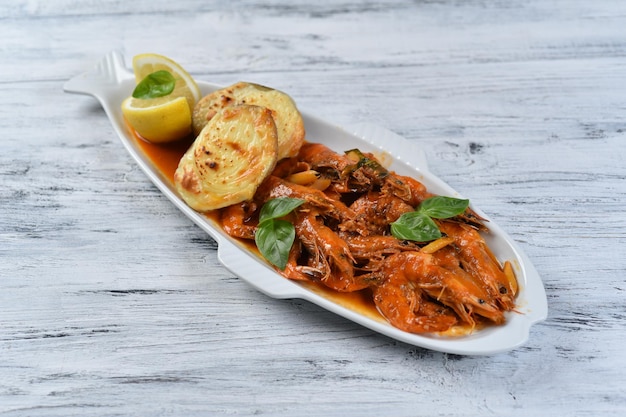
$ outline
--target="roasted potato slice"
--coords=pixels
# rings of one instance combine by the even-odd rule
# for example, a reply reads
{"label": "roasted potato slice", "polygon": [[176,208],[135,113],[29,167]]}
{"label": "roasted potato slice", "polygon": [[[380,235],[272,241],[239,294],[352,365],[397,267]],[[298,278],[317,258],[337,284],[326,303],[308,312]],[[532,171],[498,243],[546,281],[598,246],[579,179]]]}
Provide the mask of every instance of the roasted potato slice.
{"label": "roasted potato slice", "polygon": [[237,105],[224,108],[213,116],[181,159],[174,176],[176,188],[183,199],[189,206],[198,211],[207,211],[221,208],[252,198],[261,182],[269,175],[276,165],[278,152],[278,138],[276,126],[270,110],[264,107],[248,105]]}
{"label": "roasted potato slice", "polygon": [[255,105],[265,107],[270,110],[275,121],[278,133],[278,159],[295,156],[303,143],[305,135],[303,119],[294,102],[289,95],[278,90],[247,82],[239,82],[228,87],[216,91],[205,96],[195,105],[192,117],[194,133],[197,135],[218,111],[232,105],[243,104]]}

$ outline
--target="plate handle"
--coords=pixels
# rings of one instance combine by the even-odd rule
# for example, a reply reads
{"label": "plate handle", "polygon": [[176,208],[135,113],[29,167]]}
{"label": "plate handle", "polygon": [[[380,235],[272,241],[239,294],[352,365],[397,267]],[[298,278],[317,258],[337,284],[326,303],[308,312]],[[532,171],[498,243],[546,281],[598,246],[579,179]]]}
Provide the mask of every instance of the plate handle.
{"label": "plate handle", "polygon": [[118,90],[123,81],[133,77],[133,74],[125,67],[123,55],[118,51],[112,51],[107,54],[90,70],[74,77],[69,80],[64,84],[63,90],[68,93],[83,94],[93,96],[99,100],[103,106],[107,105],[107,99],[112,91]]}
{"label": "plate handle", "polygon": [[[267,264],[255,258],[252,254],[243,251],[227,238],[222,238],[218,240],[218,259],[226,268],[262,293],[274,298],[280,299],[303,298],[305,291],[298,285],[286,278],[281,279],[273,269]],[[254,259],[252,262],[247,262],[242,258],[247,257]],[[246,277],[254,277],[250,280]]]}

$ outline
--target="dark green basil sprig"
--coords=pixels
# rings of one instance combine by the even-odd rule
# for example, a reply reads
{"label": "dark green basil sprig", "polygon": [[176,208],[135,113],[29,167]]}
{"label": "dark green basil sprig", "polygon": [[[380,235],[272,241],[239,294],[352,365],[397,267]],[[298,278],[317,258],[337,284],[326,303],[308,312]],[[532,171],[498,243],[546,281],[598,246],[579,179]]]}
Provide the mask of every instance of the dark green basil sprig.
{"label": "dark green basil sprig", "polygon": [[279,218],[288,214],[296,208],[303,204],[306,200],[286,197],[280,197],[268,201],[262,206],[259,217],[259,223],[255,235],[255,242],[261,254],[271,263],[282,270],[284,270],[288,261],[289,253],[295,239],[295,227],[289,222]]}
{"label": "dark green basil sprig", "polygon": [[436,196],[427,199],[422,202],[415,211],[406,213],[399,217],[396,221],[391,224],[391,234],[398,239],[422,242],[427,242],[443,237],[437,225],[432,219],[443,219],[450,218],[463,213],[469,205],[469,200],[442,196]]}
{"label": "dark green basil sprig", "polygon": [[169,72],[165,70],[159,70],[148,75],[136,86],[132,94],[133,98],[144,99],[149,99],[161,97],[169,95],[175,88],[176,81],[173,75]]}

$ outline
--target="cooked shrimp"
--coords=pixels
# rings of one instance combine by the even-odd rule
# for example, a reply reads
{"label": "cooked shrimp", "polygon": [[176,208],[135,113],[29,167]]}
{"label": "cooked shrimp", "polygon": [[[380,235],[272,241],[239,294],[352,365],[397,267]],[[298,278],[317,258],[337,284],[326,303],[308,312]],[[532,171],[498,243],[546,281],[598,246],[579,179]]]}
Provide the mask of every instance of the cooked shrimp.
{"label": "cooked shrimp", "polygon": [[443,305],[430,301],[423,290],[418,286],[416,281],[406,271],[407,253],[401,253],[388,258],[381,272],[383,280],[380,284],[373,287],[373,299],[380,313],[395,327],[408,332],[415,333],[441,332],[449,329],[459,321],[452,311]]}
{"label": "cooked shrimp", "polygon": [[422,201],[435,195],[429,192],[428,192],[425,185],[413,178],[407,176],[403,176],[393,173],[392,173],[387,179],[383,188],[392,194],[400,198],[405,202],[413,207],[417,207]]}
{"label": "cooked shrimp", "polygon": [[341,292],[356,291],[367,287],[369,283],[359,280],[354,273],[354,265],[355,261],[346,242],[320,220],[316,210],[299,210],[294,224],[297,238],[310,254],[313,267],[322,272],[319,281],[331,288]]}
{"label": "cooked shrimp", "polygon": [[246,239],[254,239],[256,228],[256,224],[251,224],[250,221],[256,208],[256,204],[249,202],[243,202],[226,207],[221,212],[221,221],[224,231],[231,236]]}
{"label": "cooked shrimp", "polygon": [[347,243],[351,253],[355,260],[355,270],[358,271],[361,280],[370,282],[377,280],[377,275],[383,265],[386,258],[390,255],[404,251],[418,250],[419,246],[413,242],[399,240],[392,236],[372,235],[368,236],[364,236],[339,232],[339,236]]}
{"label": "cooked shrimp", "polygon": [[282,275],[290,279],[300,281],[318,281],[324,273],[320,270],[306,265],[300,265],[299,263],[302,253],[301,242],[295,241],[289,253],[288,261],[284,270],[279,271]]}
{"label": "cooked shrimp", "polygon": [[382,236],[384,235],[368,236],[340,234],[343,240],[345,240],[353,256],[358,259],[370,259],[377,256],[393,254],[401,251],[418,250],[419,246],[413,242],[400,240],[392,236]]}
{"label": "cooked shrimp", "polygon": [[474,325],[476,315],[481,316],[497,324],[504,323],[504,316],[497,303],[483,287],[469,274],[461,268],[459,260],[454,256],[450,247],[433,253],[431,258],[434,264],[430,266],[430,272],[420,269],[419,263],[410,263],[407,267],[412,274],[421,274],[420,285],[431,297],[453,309],[466,324]]}
{"label": "cooked shrimp", "polygon": [[492,297],[506,310],[513,310],[515,305],[514,301],[515,289],[512,282],[508,278],[499,264],[489,249],[485,241],[478,231],[467,225],[453,222],[443,221],[439,225],[442,232],[455,239],[455,245],[458,249],[460,258],[464,268],[477,279],[481,281],[483,285]]}
{"label": "cooked shrimp", "polygon": [[[391,306],[398,305],[399,301],[385,298],[405,293],[409,287],[413,293],[416,288],[433,299],[453,309],[462,321],[473,326],[475,322],[474,315],[479,315],[497,323],[501,323],[505,320],[503,314],[492,301],[487,292],[473,282],[461,269],[453,270],[440,266],[432,255],[419,252],[404,252],[389,256],[382,270],[383,276],[383,282],[374,288],[375,300],[381,310],[380,304]],[[404,317],[396,314],[395,322],[405,319],[407,325],[411,325],[416,320],[415,315],[406,310]],[[384,288],[383,294],[379,292],[379,286]],[[396,289],[389,288],[398,285],[402,288]]]}
{"label": "cooked shrimp", "polygon": [[300,149],[298,156],[298,160],[306,162],[314,169],[321,172],[328,172],[329,176],[333,177],[336,179],[340,178],[343,172],[350,166],[354,165],[354,161],[353,161],[344,155],[338,154],[323,144],[317,143],[305,143]]}
{"label": "cooked shrimp", "polygon": [[389,225],[398,219],[402,214],[413,211],[414,208],[397,197],[390,194],[382,194],[379,192],[372,191],[364,194],[353,202],[349,207],[354,213],[354,217],[342,223],[339,227],[341,230],[357,232],[362,235],[383,235],[388,233]]}
{"label": "cooked shrimp", "polygon": [[256,191],[255,199],[263,203],[271,199],[281,197],[300,198],[306,201],[325,215],[338,219],[350,219],[354,217],[354,213],[343,202],[331,198],[319,190],[296,184],[274,176],[269,176]]}
{"label": "cooked shrimp", "polygon": [[272,172],[272,175],[281,178],[285,178],[290,175],[296,172],[305,171],[311,167],[306,162],[300,161],[295,157],[285,158],[277,162],[276,166]]}
{"label": "cooked shrimp", "polygon": [[298,156],[299,159],[310,164],[312,169],[320,172],[326,177],[331,179],[331,188],[340,193],[363,192],[373,188],[375,186],[380,186],[389,172],[379,164],[373,155],[369,154],[364,154],[355,149],[347,152],[348,155],[342,155],[335,152],[326,146],[318,143],[306,143],[301,149]]}

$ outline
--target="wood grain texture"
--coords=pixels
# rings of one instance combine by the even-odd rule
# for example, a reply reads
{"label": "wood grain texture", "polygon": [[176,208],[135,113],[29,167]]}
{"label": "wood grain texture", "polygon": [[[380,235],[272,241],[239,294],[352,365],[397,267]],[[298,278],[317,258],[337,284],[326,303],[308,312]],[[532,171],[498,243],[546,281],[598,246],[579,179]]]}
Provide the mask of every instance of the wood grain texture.
{"label": "wood grain texture", "polygon": [[[626,301],[626,163],[626,3],[622,1],[330,1],[164,1],[18,0],[0,5],[0,325],[0,416],[144,415],[413,416],[625,415],[626,411]],[[399,133],[425,149],[432,171],[483,209],[518,241],[540,272],[548,294],[550,313],[548,321],[533,327],[528,344],[511,352],[487,357],[465,357],[429,351],[398,343],[299,300],[273,300],[254,290],[219,265],[214,242],[174,208],[149,181],[123,149],[99,105],[92,98],[62,93],[64,81],[86,70],[113,48],[127,55],[152,51],[173,57],[199,79],[224,84],[246,79],[289,91],[301,108],[340,125],[368,120]]]}

